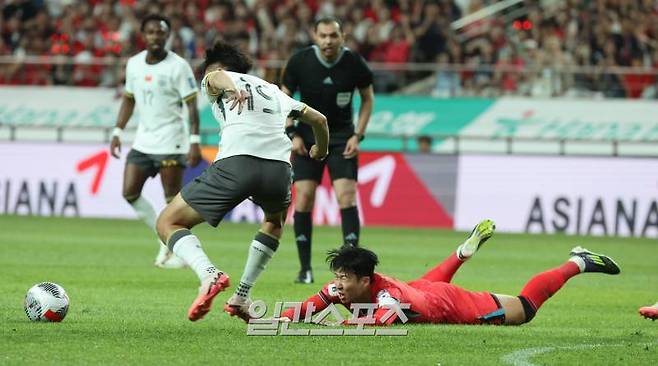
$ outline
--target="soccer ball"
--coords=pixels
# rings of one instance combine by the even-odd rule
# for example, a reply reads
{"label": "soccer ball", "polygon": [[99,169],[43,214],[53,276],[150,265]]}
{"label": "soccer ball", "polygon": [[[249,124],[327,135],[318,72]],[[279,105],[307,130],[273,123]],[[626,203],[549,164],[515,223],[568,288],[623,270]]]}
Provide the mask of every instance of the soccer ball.
{"label": "soccer ball", "polygon": [[48,282],[42,282],[29,289],[24,300],[24,309],[28,317],[32,321],[57,322],[62,321],[68,312],[69,303],[69,299],[64,289],[60,286],[54,283]]}

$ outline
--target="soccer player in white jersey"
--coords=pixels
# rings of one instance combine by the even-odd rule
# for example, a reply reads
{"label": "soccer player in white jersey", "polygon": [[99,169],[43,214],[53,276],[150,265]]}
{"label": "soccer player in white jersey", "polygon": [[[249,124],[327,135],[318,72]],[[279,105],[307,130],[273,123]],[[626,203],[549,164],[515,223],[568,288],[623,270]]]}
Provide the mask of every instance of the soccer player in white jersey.
{"label": "soccer player in white jersey", "polygon": [[245,73],[251,68],[251,61],[235,47],[220,41],[206,51],[205,72],[201,87],[212,106],[212,111],[221,128],[219,150],[215,162],[198,177],[186,185],[160,215],[157,222],[157,229],[160,237],[176,255],[183,259],[197,275],[201,283],[199,294],[188,310],[188,318],[193,321],[200,319],[209,311],[214,297],[229,286],[229,278],[212,263],[203,251],[200,241],[189,229],[204,221],[216,227],[227,212],[246,199],[250,199],[261,207],[265,214],[264,221],[250,246],[244,271],[234,294],[226,303],[223,310],[231,315],[248,319],[249,292],[278,247],[287,210],[291,200],[291,170],[290,157],[292,144],[285,133],[285,122],[289,116],[312,126],[316,143],[309,149],[309,157],[318,160],[324,159],[328,153],[329,132],[325,115],[287,96],[277,86]]}
{"label": "soccer player in white jersey", "polygon": [[[146,44],[146,49],[129,59],[126,69],[125,91],[112,138],[110,149],[113,156],[119,159],[121,150],[121,133],[131,117],[136,105],[139,116],[139,123],[135,140],[127,157],[124,173],[123,196],[139,216],[154,232],[157,215],[151,203],[141,195],[145,181],[159,173],[166,201],[170,202],[181,189],[184,169],[188,162],[192,167],[198,165],[201,155],[200,151],[199,120],[196,102],[197,86],[191,67],[184,59],[172,52],[165,49],[165,43],[170,33],[170,23],[165,17],[158,15],[149,15],[142,20],[141,28]],[[184,266],[184,262],[171,253],[165,244],[160,241],[160,249],[155,261],[155,265],[162,268],[179,268]],[[187,104],[191,134],[188,139],[188,130],[183,119],[183,103]]]}

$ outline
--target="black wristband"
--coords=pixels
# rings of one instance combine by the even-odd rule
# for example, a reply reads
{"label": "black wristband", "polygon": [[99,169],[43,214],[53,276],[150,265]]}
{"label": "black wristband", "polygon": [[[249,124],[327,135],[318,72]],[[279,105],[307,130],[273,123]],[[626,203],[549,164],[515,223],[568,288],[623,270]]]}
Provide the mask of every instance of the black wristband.
{"label": "black wristband", "polygon": [[286,126],[285,131],[286,135],[292,140],[297,134],[297,128],[293,123],[292,125]]}
{"label": "black wristband", "polygon": [[359,142],[361,142],[365,139],[365,135],[358,133],[354,133],[354,137],[355,136],[357,137]]}

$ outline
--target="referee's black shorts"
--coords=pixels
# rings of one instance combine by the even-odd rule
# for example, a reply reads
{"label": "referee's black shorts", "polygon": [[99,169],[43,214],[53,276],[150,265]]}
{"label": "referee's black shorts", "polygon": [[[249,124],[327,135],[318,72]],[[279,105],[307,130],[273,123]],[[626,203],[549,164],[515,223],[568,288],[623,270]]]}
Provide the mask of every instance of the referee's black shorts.
{"label": "referee's black shorts", "polygon": [[[321,183],[325,165],[328,167],[330,177],[332,181],[343,178],[358,181],[358,156],[347,160],[343,155],[345,148],[345,144],[329,146],[329,153],[325,160],[319,161],[313,159],[306,155],[301,155],[293,154],[292,160],[293,176],[293,181],[312,180]],[[311,147],[308,145],[307,150]]]}

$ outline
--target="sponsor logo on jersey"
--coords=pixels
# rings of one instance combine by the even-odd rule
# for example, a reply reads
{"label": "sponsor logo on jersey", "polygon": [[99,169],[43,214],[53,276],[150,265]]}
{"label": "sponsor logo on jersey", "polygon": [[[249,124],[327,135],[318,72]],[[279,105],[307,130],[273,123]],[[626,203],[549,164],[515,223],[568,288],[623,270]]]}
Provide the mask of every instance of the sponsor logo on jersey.
{"label": "sponsor logo on jersey", "polygon": [[352,97],[352,93],[350,92],[338,92],[336,96],[336,103],[339,107],[343,107],[347,106],[350,102]]}

